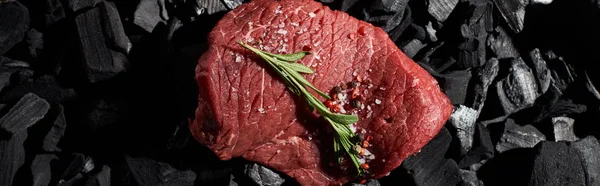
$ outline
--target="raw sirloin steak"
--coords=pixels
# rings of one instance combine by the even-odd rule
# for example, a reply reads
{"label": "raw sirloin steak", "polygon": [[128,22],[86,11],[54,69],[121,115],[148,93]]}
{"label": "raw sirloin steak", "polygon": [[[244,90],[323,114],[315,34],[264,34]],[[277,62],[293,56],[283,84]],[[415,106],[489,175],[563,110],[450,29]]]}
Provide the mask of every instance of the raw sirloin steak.
{"label": "raw sirloin steak", "polygon": [[[223,160],[241,156],[248,160],[257,162],[280,171],[294,178],[302,185],[339,185],[357,179],[355,169],[352,164],[339,165],[333,152],[333,131],[328,123],[315,113],[309,112],[305,101],[288,90],[277,74],[257,55],[237,44],[238,39],[262,50],[274,53],[291,53],[308,49],[313,53],[298,61],[316,71],[304,77],[320,90],[336,92],[339,112],[359,115],[359,122],[351,127],[358,133],[370,140],[366,155],[360,159],[370,165],[365,178],[381,178],[399,166],[406,157],[419,151],[441,128],[451,113],[453,108],[448,99],[441,91],[435,79],[400,51],[383,30],[310,0],[255,0],[238,7],[225,15],[209,35],[209,48],[200,59],[196,71],[196,79],[200,89],[199,102],[194,121],[190,126],[194,137],[213,151]],[[348,101],[357,97],[360,103]]]}

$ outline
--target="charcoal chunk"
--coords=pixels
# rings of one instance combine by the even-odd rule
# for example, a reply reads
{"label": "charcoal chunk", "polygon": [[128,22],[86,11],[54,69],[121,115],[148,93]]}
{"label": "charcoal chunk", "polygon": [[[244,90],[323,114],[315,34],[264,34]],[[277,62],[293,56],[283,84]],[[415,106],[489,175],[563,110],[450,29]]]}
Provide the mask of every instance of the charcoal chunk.
{"label": "charcoal chunk", "polygon": [[227,8],[231,10],[231,9],[235,9],[235,8],[245,2],[243,1],[245,0],[223,0],[223,2],[227,7]]}
{"label": "charcoal chunk", "polygon": [[473,144],[473,137],[475,130],[475,123],[477,119],[478,115],[477,111],[471,108],[469,108],[463,105],[461,105],[454,110],[449,119],[449,123],[456,128],[457,136],[460,142],[461,148],[461,154],[467,153],[471,148]]}
{"label": "charcoal chunk", "polygon": [[477,110],[478,113],[481,113],[481,111],[487,98],[488,89],[491,84],[498,74],[499,70],[499,61],[495,58],[491,58],[485,65],[477,70],[476,78],[473,78],[473,85],[471,90],[472,96],[467,96],[468,100],[467,100],[465,105]]}
{"label": "charcoal chunk", "polygon": [[467,95],[467,91],[472,74],[469,70],[461,70],[457,71],[453,71],[445,74],[444,73],[442,82],[443,82],[442,88],[450,100],[452,104],[457,105],[464,104]]}
{"label": "charcoal chunk", "polygon": [[472,168],[471,171],[475,171],[478,169],[474,167],[481,166],[476,164],[494,157],[494,151],[495,149],[491,139],[490,132],[484,125],[478,122],[475,126],[475,131],[473,139],[473,146],[471,149],[460,161],[458,165],[461,168]]}
{"label": "charcoal chunk", "polygon": [[[352,4],[352,9],[357,9],[359,10],[354,13],[355,10],[348,10],[349,14],[353,14],[360,19],[368,22],[380,27],[388,33],[402,24],[406,24],[410,25],[412,21],[403,21],[405,13],[408,9],[408,0],[375,0],[371,1],[359,1],[355,3],[350,2],[347,4]],[[395,36],[391,36],[392,40],[394,40]],[[342,6],[342,10],[344,10],[344,6]]]}
{"label": "charcoal chunk", "polygon": [[410,58],[414,57],[425,45],[423,42],[417,39],[412,39],[411,41],[406,44],[401,48],[404,53]]}
{"label": "charcoal chunk", "polygon": [[16,100],[20,98],[26,94],[31,92],[41,97],[51,103],[63,103],[69,101],[74,100],[77,95],[73,89],[66,89],[58,85],[54,77],[46,75],[47,76],[42,76],[30,82],[27,82],[13,89],[5,91],[3,95],[0,95],[0,101],[11,101]]}
{"label": "charcoal chunk", "polygon": [[512,39],[506,32],[502,27],[497,27],[496,30],[497,34],[493,35],[489,35],[487,39],[487,44],[491,50],[495,53],[498,59],[516,58],[520,56],[520,55],[518,51],[513,43]]}
{"label": "charcoal chunk", "polygon": [[[587,70],[584,71],[585,81],[586,87],[591,94],[599,100],[600,100],[600,92],[593,83],[588,74]],[[2,85],[0,82],[0,90],[1,90]],[[0,81],[2,76],[0,74]]]}
{"label": "charcoal chunk", "polygon": [[457,5],[458,1],[459,0],[429,0],[428,3],[428,10],[429,14],[433,16],[436,20],[440,22],[444,22],[448,17],[453,10],[456,5]]}
{"label": "charcoal chunk", "polygon": [[575,136],[574,129],[574,119],[566,117],[555,117],[551,119],[554,127],[554,135],[555,141],[574,141],[578,140],[577,136]]}
{"label": "charcoal chunk", "polygon": [[585,173],[581,156],[577,149],[569,146],[563,142],[552,142],[546,141],[536,145],[537,154],[534,161],[534,165],[529,185],[536,186],[559,185],[585,185],[586,181],[585,177]]}
{"label": "charcoal chunk", "polygon": [[115,99],[99,99],[95,100],[92,100],[88,103],[86,103],[85,109],[82,109],[80,114],[84,116],[84,123],[90,127],[94,131],[99,131],[106,127],[110,126],[118,121],[122,118],[126,110],[127,105],[121,100]]}
{"label": "charcoal chunk", "polygon": [[530,3],[531,4],[548,4],[552,3],[553,0],[531,0]]}
{"label": "charcoal chunk", "polygon": [[111,173],[110,175],[111,169],[106,165],[104,165],[99,173],[89,176],[85,184],[87,186],[110,186],[111,184]]}
{"label": "charcoal chunk", "polygon": [[59,105],[58,104],[57,111],[58,109],[58,114],[55,119],[53,123],[52,127],[48,133],[44,138],[42,148],[45,152],[59,152],[62,150],[56,146],[60,140],[63,136],[66,128],[66,122],[64,114],[64,110],[63,106]]}
{"label": "charcoal chunk", "polygon": [[350,186],[381,186],[380,182],[378,180],[374,179],[369,179],[371,180],[367,180],[365,184],[356,183],[352,183],[348,185]]}
{"label": "charcoal chunk", "polygon": [[467,170],[462,170],[461,168],[460,173],[461,171],[461,177],[462,179],[459,185],[466,186],[474,186],[483,185],[483,182],[477,178],[477,173],[473,171]]}
{"label": "charcoal chunk", "polygon": [[281,185],[285,180],[285,179],[281,177],[278,173],[268,168],[258,164],[254,163],[252,164],[246,165],[246,169],[244,171],[247,176],[255,183],[262,186],[270,186]]}
{"label": "charcoal chunk", "polygon": [[77,27],[78,38],[82,60],[82,67],[88,82],[93,83],[109,79],[124,71],[124,66],[123,61],[116,61],[113,59],[113,55],[104,42],[105,38],[102,33],[102,29],[100,17],[101,16],[99,8],[95,8],[77,16],[75,20]]}
{"label": "charcoal chunk", "polygon": [[5,136],[0,136],[0,185],[13,185],[13,180],[18,170],[25,162],[25,149],[23,145],[28,135],[26,131],[25,132],[21,132],[9,139],[4,139]]}
{"label": "charcoal chunk", "polygon": [[[164,22],[170,18],[167,14],[165,5],[163,0],[141,0],[136,9],[134,13],[134,24],[138,26],[143,29],[149,33],[153,31],[155,26],[160,22],[166,23]],[[213,2],[212,0],[208,2]]]}
{"label": "charcoal chunk", "polygon": [[518,58],[511,61],[510,73],[507,77],[496,84],[497,92],[503,108],[505,114],[510,114],[518,111],[525,108],[532,106],[535,100],[539,95],[536,90],[538,90],[535,78],[532,73],[530,68],[525,64],[521,58]]}
{"label": "charcoal chunk", "polygon": [[47,112],[51,105],[43,99],[32,93],[29,93],[24,96],[9,110],[7,114],[0,118],[0,127],[11,136],[15,135],[23,131],[37,122],[42,119]]}
{"label": "charcoal chunk", "polygon": [[481,2],[473,1],[467,1],[465,2],[461,2],[458,6],[465,7],[465,10],[471,12],[470,17],[464,21],[460,26],[461,41],[458,46],[458,51],[457,64],[460,69],[465,69],[482,66],[486,61],[486,47],[485,47],[487,35],[486,25],[490,24],[486,21],[492,20],[488,18],[491,14],[492,9],[490,4],[485,1]]}
{"label": "charcoal chunk", "polygon": [[499,142],[496,146],[496,150],[501,153],[512,149],[519,148],[532,148],[540,142],[546,140],[546,136],[534,127],[530,125],[523,126],[519,126],[508,124],[515,122],[511,119],[507,119],[507,129],[502,135]]}
{"label": "charcoal chunk", "polygon": [[533,71],[537,80],[537,82],[539,86],[539,93],[541,94],[545,93],[548,89],[550,85],[551,81],[551,76],[550,71],[546,62],[542,57],[541,51],[537,48],[529,52],[529,56],[533,63],[534,68]]}
{"label": "charcoal chunk", "polygon": [[33,177],[32,181],[33,185],[40,186],[45,186],[50,185],[50,182],[52,178],[52,163],[54,163],[58,161],[58,157],[54,154],[40,154],[36,155],[32,163],[31,162],[30,170]]}
{"label": "charcoal chunk", "polygon": [[577,74],[574,69],[569,63],[565,62],[563,58],[555,55],[553,51],[549,51],[544,54],[544,56],[551,71],[551,75],[553,80],[552,82],[554,86],[556,86],[561,94],[567,89],[567,87],[575,81],[577,77]]}
{"label": "charcoal chunk", "polygon": [[418,153],[405,159],[401,165],[401,169],[407,172],[410,172],[417,186],[418,185],[454,185],[461,181],[461,175],[458,167],[454,161],[444,157],[450,145],[451,140],[451,136],[449,132],[446,128],[442,128],[442,130]]}
{"label": "charcoal chunk", "polygon": [[428,41],[433,42],[434,42],[438,41],[437,34],[436,36],[437,31],[433,28],[433,26],[432,22],[428,22],[428,23],[429,24],[425,25],[425,29],[427,33],[427,37]]}
{"label": "charcoal chunk", "polygon": [[114,48],[118,51],[124,53],[129,53],[132,45],[128,37],[125,33],[118,11],[114,3],[112,2],[103,2],[99,4],[101,13],[103,30],[104,35],[106,38],[107,43],[110,47]]}
{"label": "charcoal chunk", "polygon": [[66,1],[68,2],[67,6],[69,9],[70,10],[74,12],[84,9],[93,7],[97,5],[97,4],[101,2],[101,0],[70,0]]}
{"label": "charcoal chunk", "polygon": [[71,161],[61,176],[59,183],[64,183],[66,184],[74,182],[81,179],[84,176],[80,174],[82,173],[86,164],[88,158],[84,155],[80,153],[74,153]]}
{"label": "charcoal chunk", "polygon": [[588,136],[578,141],[571,143],[570,146],[578,150],[582,156],[582,160],[584,161],[584,165],[586,176],[586,185],[600,185],[600,144],[597,139],[592,136]]}
{"label": "charcoal chunk", "polygon": [[38,1],[20,1],[29,9],[31,18],[31,26],[39,30],[42,30],[65,18],[65,9],[61,0],[42,0]]}
{"label": "charcoal chunk", "polygon": [[183,186],[187,185],[192,186],[196,178],[196,174],[189,170],[186,171],[178,170],[166,163],[158,162],[154,160],[142,157],[134,157],[126,156],[126,163],[128,167],[129,171],[133,176],[138,185],[176,186]]}
{"label": "charcoal chunk", "polygon": [[518,33],[522,31],[524,26],[525,6],[530,2],[527,0],[493,0],[496,6],[504,19],[508,24],[513,33]]}
{"label": "charcoal chunk", "polygon": [[23,39],[24,36],[29,27],[30,21],[29,12],[27,8],[18,1],[14,1],[12,2],[0,3],[0,26],[0,46],[0,56],[4,54]]}

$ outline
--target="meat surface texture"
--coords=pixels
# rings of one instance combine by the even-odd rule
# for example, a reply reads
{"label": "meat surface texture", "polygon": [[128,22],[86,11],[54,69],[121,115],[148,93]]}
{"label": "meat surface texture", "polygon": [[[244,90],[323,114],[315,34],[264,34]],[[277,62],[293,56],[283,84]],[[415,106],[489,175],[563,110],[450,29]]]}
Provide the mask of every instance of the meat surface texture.
{"label": "meat surface texture", "polygon": [[310,48],[313,53],[299,61],[317,72],[303,76],[320,90],[329,91],[335,86],[358,79],[370,79],[369,87],[361,90],[366,108],[360,110],[357,114],[360,118],[356,126],[357,131],[372,137],[371,146],[367,148],[376,157],[369,162],[368,178],[381,178],[399,166],[406,157],[418,152],[441,128],[450,115],[453,108],[448,99],[441,91],[435,79],[398,49],[383,30],[370,24],[356,19],[343,12],[333,11],[319,3],[311,0],[255,0],[242,5],[226,14],[209,35],[209,47],[199,60],[196,70],[196,78],[199,88],[199,105],[190,128],[196,140],[210,148],[220,159],[225,160],[241,156],[248,160],[257,162],[293,177],[302,185],[340,185],[356,179],[352,166],[341,166],[336,163],[332,145],[333,136],[329,125],[315,113],[308,112],[304,101],[289,91],[281,80],[264,61],[251,52],[238,45],[236,41],[243,41],[263,50],[274,53],[291,53]]}

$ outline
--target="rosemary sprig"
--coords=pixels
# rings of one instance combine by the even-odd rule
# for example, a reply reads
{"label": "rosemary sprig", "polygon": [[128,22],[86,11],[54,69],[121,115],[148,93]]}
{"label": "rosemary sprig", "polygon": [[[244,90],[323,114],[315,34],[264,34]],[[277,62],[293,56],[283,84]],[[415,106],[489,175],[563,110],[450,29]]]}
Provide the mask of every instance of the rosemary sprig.
{"label": "rosemary sprig", "polygon": [[291,54],[273,54],[253,47],[241,41],[236,41],[242,46],[258,55],[265,60],[268,65],[282,78],[288,89],[295,94],[304,98],[307,102],[311,112],[316,109],[318,113],[322,116],[329,122],[336,133],[334,137],[334,151],[338,156],[338,162],[341,163],[342,157],[342,149],[347,153],[357,170],[358,174],[362,174],[364,170],[360,166],[360,162],[358,161],[357,154],[354,149],[356,144],[350,140],[354,138],[354,134],[348,125],[358,122],[358,117],[354,115],[348,115],[332,113],[321,101],[308,91],[306,87],[310,88],[326,99],[331,99],[330,96],[321,91],[316,88],[299,73],[303,73],[310,74],[315,72],[305,65],[295,62],[312,53],[304,51]]}

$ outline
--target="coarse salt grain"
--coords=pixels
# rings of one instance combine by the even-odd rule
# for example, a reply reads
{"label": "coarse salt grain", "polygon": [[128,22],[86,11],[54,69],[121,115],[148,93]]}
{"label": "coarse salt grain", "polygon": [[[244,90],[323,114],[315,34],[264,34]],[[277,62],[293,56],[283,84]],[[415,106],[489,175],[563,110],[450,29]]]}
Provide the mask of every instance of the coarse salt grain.
{"label": "coarse salt grain", "polygon": [[293,23],[290,23],[290,25],[295,26],[299,26],[299,23],[295,22],[291,22]]}
{"label": "coarse salt grain", "polygon": [[236,55],[235,61],[236,63],[240,63],[242,61],[242,57],[238,55]]}
{"label": "coarse salt grain", "polygon": [[378,99],[375,99],[375,103],[379,105],[380,103],[381,105],[382,101]]}
{"label": "coarse salt grain", "polygon": [[279,30],[275,33],[285,35],[287,34],[287,31],[282,29]]}
{"label": "coarse salt grain", "polygon": [[309,15],[310,18],[312,18],[316,17],[316,14],[314,12],[310,12]]}

